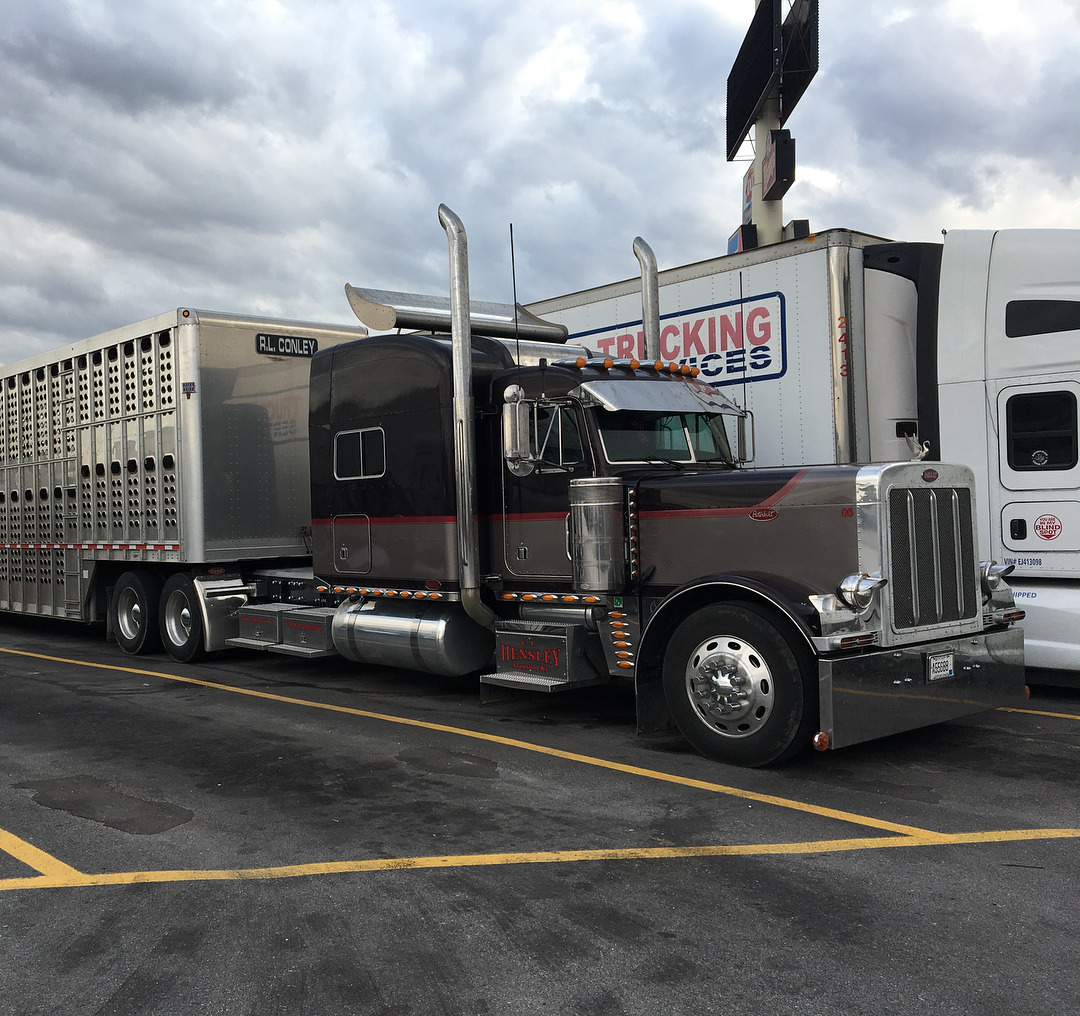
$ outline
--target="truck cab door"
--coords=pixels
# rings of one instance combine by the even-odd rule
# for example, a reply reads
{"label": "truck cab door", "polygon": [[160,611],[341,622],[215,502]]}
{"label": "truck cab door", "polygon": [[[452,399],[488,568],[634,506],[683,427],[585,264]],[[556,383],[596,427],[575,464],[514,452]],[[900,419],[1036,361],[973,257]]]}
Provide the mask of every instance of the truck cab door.
{"label": "truck cab door", "polygon": [[502,462],[502,559],[508,577],[568,581],[571,573],[569,546],[569,486],[572,478],[592,475],[592,462],[579,412],[574,406],[543,404],[536,407],[531,428],[532,452],[538,459],[532,472],[524,476],[516,475]]}

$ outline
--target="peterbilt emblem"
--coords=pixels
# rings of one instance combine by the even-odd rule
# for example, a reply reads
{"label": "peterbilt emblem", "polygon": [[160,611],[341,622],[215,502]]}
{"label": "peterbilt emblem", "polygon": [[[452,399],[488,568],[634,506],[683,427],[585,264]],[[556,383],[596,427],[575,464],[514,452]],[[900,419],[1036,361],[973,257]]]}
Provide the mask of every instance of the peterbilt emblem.
{"label": "peterbilt emblem", "polygon": [[938,471],[932,468],[926,468],[922,474],[922,479],[928,483],[934,483],[939,477]]}
{"label": "peterbilt emblem", "polygon": [[778,512],[771,508],[761,508],[752,510],[749,514],[750,518],[757,521],[771,521],[777,517]]}

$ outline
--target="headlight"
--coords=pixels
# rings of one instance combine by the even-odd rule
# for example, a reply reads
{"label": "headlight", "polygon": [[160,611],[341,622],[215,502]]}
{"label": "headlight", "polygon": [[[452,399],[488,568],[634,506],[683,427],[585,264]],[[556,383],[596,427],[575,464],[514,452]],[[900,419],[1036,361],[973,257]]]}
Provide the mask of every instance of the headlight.
{"label": "headlight", "polygon": [[874,599],[875,591],[887,584],[888,579],[878,576],[872,576],[865,573],[851,574],[841,581],[837,588],[837,594],[841,601],[854,610],[861,613],[871,606]]}

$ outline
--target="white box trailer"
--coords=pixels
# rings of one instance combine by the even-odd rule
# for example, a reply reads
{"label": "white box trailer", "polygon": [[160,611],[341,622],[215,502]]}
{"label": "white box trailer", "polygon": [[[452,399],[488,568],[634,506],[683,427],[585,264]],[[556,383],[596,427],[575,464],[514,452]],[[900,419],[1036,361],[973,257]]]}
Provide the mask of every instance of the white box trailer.
{"label": "white box trailer", "polygon": [[[754,414],[756,464],[766,466],[821,462],[888,461],[924,453],[931,459],[966,463],[975,471],[979,495],[979,540],[987,555],[1016,569],[1010,581],[1028,615],[1024,625],[1027,663],[1045,680],[1074,683],[1080,666],[1080,464],[1077,423],[1080,376],[1080,230],[953,230],[939,243],[899,243],[842,228],[660,272],[662,358],[699,367],[704,377]],[[530,304],[530,311],[567,326],[572,340],[614,356],[643,356],[638,280],[631,280]]]}
{"label": "white box trailer", "polygon": [[[104,619],[117,584],[121,585],[120,613],[129,612],[128,636],[137,640],[156,629],[137,615],[153,607],[169,573],[196,564],[234,571],[237,562],[285,566],[310,564],[310,513],[307,392],[310,358],[317,349],[366,335],[365,329],[180,309],[0,368],[0,606],[2,610],[88,621]],[[124,643],[124,623],[116,633]]]}

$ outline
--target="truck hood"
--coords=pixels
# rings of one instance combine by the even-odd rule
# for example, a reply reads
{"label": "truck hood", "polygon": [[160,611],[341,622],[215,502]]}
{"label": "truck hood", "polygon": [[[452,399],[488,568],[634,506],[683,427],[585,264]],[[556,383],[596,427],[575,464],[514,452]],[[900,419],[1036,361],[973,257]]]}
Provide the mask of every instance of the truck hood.
{"label": "truck hood", "polygon": [[724,516],[776,512],[785,507],[854,504],[859,466],[786,467],[731,471],[642,472],[634,477],[638,508],[643,515],[700,514]]}

